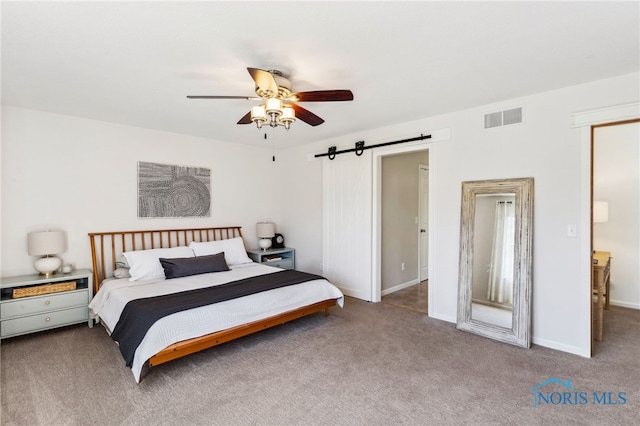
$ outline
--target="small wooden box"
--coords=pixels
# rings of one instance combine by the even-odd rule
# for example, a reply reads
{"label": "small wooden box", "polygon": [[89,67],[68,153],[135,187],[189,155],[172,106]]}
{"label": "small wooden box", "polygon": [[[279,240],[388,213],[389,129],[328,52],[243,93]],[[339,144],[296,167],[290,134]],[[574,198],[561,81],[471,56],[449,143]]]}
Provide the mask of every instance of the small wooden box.
{"label": "small wooden box", "polygon": [[67,291],[76,289],[76,281],[68,281],[70,282],[65,282],[35,286],[30,287],[26,287],[14,288],[12,294],[12,298],[17,298],[33,296],[53,293]]}

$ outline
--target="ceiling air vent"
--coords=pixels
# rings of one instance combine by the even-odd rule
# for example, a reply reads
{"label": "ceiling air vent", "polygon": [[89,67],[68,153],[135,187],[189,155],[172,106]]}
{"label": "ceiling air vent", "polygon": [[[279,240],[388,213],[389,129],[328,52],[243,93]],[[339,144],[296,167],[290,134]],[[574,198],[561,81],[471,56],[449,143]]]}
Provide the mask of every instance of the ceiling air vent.
{"label": "ceiling air vent", "polygon": [[484,128],[486,129],[517,124],[523,123],[523,108],[521,107],[485,114],[484,117]]}

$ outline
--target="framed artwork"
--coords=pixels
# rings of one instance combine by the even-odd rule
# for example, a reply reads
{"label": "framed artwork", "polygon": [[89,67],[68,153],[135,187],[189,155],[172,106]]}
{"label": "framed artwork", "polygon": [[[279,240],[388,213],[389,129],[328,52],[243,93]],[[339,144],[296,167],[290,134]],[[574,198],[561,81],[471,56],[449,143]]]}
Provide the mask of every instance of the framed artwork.
{"label": "framed artwork", "polygon": [[138,162],[138,218],[145,218],[209,217],[211,209],[210,178],[210,169],[199,167],[173,165],[145,162]]}

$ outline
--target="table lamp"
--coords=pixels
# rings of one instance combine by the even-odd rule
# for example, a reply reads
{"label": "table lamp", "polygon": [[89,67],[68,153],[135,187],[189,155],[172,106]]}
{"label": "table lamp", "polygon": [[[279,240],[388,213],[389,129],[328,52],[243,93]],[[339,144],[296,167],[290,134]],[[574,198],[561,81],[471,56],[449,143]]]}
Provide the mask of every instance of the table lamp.
{"label": "table lamp", "polygon": [[259,246],[265,251],[271,247],[272,241],[271,239],[275,236],[275,224],[271,222],[259,222],[256,226],[257,237],[259,238]]}
{"label": "table lamp", "polygon": [[54,255],[66,252],[66,244],[65,233],[62,231],[37,231],[28,234],[28,254],[31,256],[44,256],[37,259],[34,263],[34,267],[41,275],[50,276],[61,266],[62,260]]}
{"label": "table lamp", "polygon": [[[608,207],[608,202],[604,201],[593,201],[593,223],[607,223],[608,221],[609,208]],[[597,264],[597,259],[593,259],[593,264]],[[595,248],[593,252],[595,255]]]}
{"label": "table lamp", "polygon": [[593,223],[608,223],[608,202],[604,201],[594,201],[593,206]]}

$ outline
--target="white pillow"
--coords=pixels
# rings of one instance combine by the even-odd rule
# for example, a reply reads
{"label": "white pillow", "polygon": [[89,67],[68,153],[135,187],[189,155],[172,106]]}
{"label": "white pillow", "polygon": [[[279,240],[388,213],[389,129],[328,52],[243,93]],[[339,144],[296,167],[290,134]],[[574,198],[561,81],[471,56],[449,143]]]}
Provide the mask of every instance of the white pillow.
{"label": "white pillow", "polygon": [[226,261],[229,266],[246,263],[251,263],[252,261],[247,255],[243,240],[240,236],[236,238],[206,242],[191,242],[189,246],[192,249],[196,256],[202,256],[215,254],[223,252]]}
{"label": "white pillow", "polygon": [[179,247],[152,249],[146,250],[132,251],[123,253],[130,267],[129,272],[131,277],[128,281],[133,281],[151,279],[165,278],[164,270],[158,258],[175,258],[194,257],[194,253],[191,248],[184,246]]}

